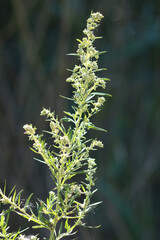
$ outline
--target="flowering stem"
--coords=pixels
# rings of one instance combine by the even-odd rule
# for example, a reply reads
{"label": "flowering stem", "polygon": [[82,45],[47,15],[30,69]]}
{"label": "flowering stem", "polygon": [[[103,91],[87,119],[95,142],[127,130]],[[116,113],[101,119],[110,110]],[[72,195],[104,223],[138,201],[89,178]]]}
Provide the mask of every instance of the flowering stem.
{"label": "flowering stem", "polygon": [[[25,133],[29,136],[29,140],[33,141],[33,147],[31,148],[35,153],[40,155],[42,158],[37,160],[47,165],[51,171],[55,186],[49,193],[48,198],[44,201],[40,200],[36,203],[37,207],[37,215],[33,212],[30,204],[32,193],[24,203],[21,198],[21,191],[17,195],[16,190],[12,190],[8,197],[5,196],[5,187],[3,193],[0,188],[0,203],[11,206],[8,212],[15,211],[16,213],[34,223],[36,228],[44,228],[49,230],[49,240],[58,240],[76,234],[75,229],[78,225],[82,226],[86,225],[83,221],[85,217],[92,207],[95,207],[98,203],[91,204],[90,200],[95,191],[91,187],[95,185],[93,175],[96,170],[96,164],[95,159],[90,156],[90,151],[96,150],[96,147],[103,147],[102,142],[95,139],[87,139],[86,135],[88,129],[92,128],[98,130],[103,130],[93,125],[90,118],[100,110],[105,100],[103,96],[108,94],[95,91],[99,87],[105,88],[105,82],[107,79],[96,76],[96,72],[103,70],[98,68],[98,59],[101,52],[97,51],[93,45],[95,39],[94,30],[98,27],[100,20],[104,17],[98,12],[92,13],[90,17],[87,21],[87,26],[83,32],[85,35],[82,40],[78,40],[78,49],[76,54],[71,54],[79,57],[80,64],[75,66],[70,77],[65,81],[71,82],[74,89],[72,99],[74,103],[73,112],[65,112],[65,117],[59,120],[55,113],[44,108],[41,113],[50,123],[50,131],[44,131],[52,136],[53,142],[49,147],[43,138],[43,134],[39,135],[36,132],[36,128],[29,124],[24,125]],[[63,124],[64,120],[72,124],[66,128]],[[3,224],[3,215],[0,213],[0,228]],[[33,236],[35,240],[39,240],[38,236]],[[83,177],[76,178],[79,173]],[[15,240],[22,240],[14,237]],[[7,240],[12,238],[4,238]],[[7,224],[5,229],[8,229]]]}

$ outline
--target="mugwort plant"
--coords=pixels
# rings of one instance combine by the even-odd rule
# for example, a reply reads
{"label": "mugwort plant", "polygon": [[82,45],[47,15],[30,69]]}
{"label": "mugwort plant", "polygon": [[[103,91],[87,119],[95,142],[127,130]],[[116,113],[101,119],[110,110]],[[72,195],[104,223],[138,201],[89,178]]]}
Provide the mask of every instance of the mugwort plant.
{"label": "mugwort plant", "polygon": [[49,122],[50,130],[46,131],[52,139],[52,145],[48,146],[44,138],[43,134],[37,134],[37,129],[31,124],[24,125],[25,134],[28,135],[29,140],[33,142],[32,150],[41,157],[39,161],[47,165],[50,170],[55,187],[51,189],[45,201],[37,200],[36,205],[36,209],[32,207],[31,201],[32,193],[25,201],[22,201],[22,190],[18,194],[14,187],[8,196],[6,194],[6,187],[0,190],[0,202],[2,206],[7,205],[8,208],[0,212],[0,239],[23,240],[31,239],[38,240],[39,236],[31,235],[27,237],[24,233],[25,230],[21,230],[11,233],[9,231],[9,216],[12,211],[24,218],[33,223],[33,228],[46,228],[49,232],[49,240],[59,240],[67,236],[71,236],[75,234],[77,230],[77,226],[86,226],[85,218],[89,211],[100,203],[98,202],[92,203],[91,198],[97,189],[94,188],[95,182],[94,176],[97,167],[95,159],[91,156],[90,152],[97,149],[97,147],[103,148],[102,142],[96,139],[87,139],[86,134],[89,129],[104,130],[95,126],[91,121],[91,117],[99,112],[104,104],[105,100],[105,96],[112,96],[96,90],[101,88],[105,89],[108,78],[102,78],[98,76],[98,72],[106,69],[98,68],[98,61],[100,54],[104,53],[97,50],[93,45],[95,40],[102,38],[94,36],[94,31],[98,26],[103,16],[100,12],[92,13],[87,21],[87,25],[83,32],[85,36],[81,40],[77,39],[78,43],[78,49],[76,53],[68,55],[78,56],[79,61],[79,65],[77,65],[71,70],[71,75],[66,81],[71,83],[73,90],[73,94],[72,98],[63,97],[72,101],[72,112],[63,111],[65,115],[61,120],[51,110],[43,108],[41,112],[41,116],[45,116],[46,120]]}

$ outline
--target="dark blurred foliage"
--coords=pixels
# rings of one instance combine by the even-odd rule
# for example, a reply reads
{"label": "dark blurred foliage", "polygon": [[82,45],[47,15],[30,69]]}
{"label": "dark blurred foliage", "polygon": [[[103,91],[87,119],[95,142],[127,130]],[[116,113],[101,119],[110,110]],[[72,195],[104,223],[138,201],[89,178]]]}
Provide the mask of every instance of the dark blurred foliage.
{"label": "dark blurred foliage", "polygon": [[[98,229],[80,229],[79,239],[90,240],[94,239],[113,240],[155,240],[160,239],[160,166],[159,162],[160,156],[160,65],[160,0],[155,0],[58,0],[0,0],[0,183],[2,187],[6,178],[9,191],[16,184],[18,190],[25,189],[24,197],[34,191],[35,197],[45,199],[52,183],[48,169],[33,160],[34,154],[30,151],[27,137],[23,135],[23,124],[32,122],[40,130],[48,127],[47,123],[38,115],[43,107],[52,108],[61,118],[64,110],[70,109],[69,103],[58,95],[71,96],[71,87],[65,81],[69,73],[65,68],[72,68],[77,61],[74,57],[66,56],[67,53],[75,52],[77,48],[76,38],[81,38],[86,21],[90,14],[91,10],[100,11],[105,17],[97,34],[102,35],[103,39],[97,41],[97,49],[102,50],[108,50],[107,54],[101,56],[100,66],[109,68],[103,75],[112,79],[106,89],[114,96],[108,100],[102,112],[94,118],[94,123],[101,127],[108,129],[108,134],[91,131],[89,135],[102,139],[105,145],[104,149],[98,151],[96,155],[98,166],[96,187],[100,190],[95,195],[95,200],[103,200],[102,204],[93,211],[88,218],[89,225],[103,225]],[[14,216],[11,223],[12,227],[16,229],[21,222]]]}

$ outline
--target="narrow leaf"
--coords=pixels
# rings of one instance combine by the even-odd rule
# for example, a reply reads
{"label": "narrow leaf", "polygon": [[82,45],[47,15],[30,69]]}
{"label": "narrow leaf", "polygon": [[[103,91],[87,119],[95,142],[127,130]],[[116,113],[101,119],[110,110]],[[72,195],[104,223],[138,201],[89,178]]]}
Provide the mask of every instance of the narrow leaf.
{"label": "narrow leaf", "polygon": [[33,229],[46,228],[46,226],[40,225],[36,225],[32,226]]}
{"label": "narrow leaf", "polygon": [[[59,96],[65,99],[73,101],[73,99],[71,98],[66,97],[66,96],[61,95]],[[72,71],[71,69],[70,71]]]}
{"label": "narrow leaf", "polygon": [[62,233],[63,227],[63,222],[61,222],[59,229],[58,235],[60,235]]}
{"label": "narrow leaf", "polygon": [[12,199],[12,201],[15,202],[16,192],[16,191],[15,189]]}
{"label": "narrow leaf", "polygon": [[106,68],[100,68],[102,69],[98,69],[92,72],[106,71],[108,69]]}
{"label": "narrow leaf", "polygon": [[113,96],[107,93],[95,92],[91,94],[95,96],[97,95],[100,96],[107,96],[111,97]]}
{"label": "narrow leaf", "polygon": [[90,129],[94,129],[94,130],[107,132],[107,130],[97,127],[95,125],[91,125],[87,127]]}
{"label": "narrow leaf", "polygon": [[28,207],[30,200],[33,194],[34,193],[30,194],[30,195],[27,199],[25,203],[24,208]]}
{"label": "narrow leaf", "polygon": [[64,111],[65,114],[73,118],[73,114],[72,114],[69,112]]}
{"label": "narrow leaf", "polygon": [[15,188],[15,185],[10,192],[8,196],[9,197],[10,197]]}
{"label": "narrow leaf", "polygon": [[80,39],[76,39],[78,42],[83,43]]}
{"label": "narrow leaf", "polygon": [[108,78],[101,78],[102,80],[107,81],[112,81]]}
{"label": "narrow leaf", "polygon": [[108,51],[102,51],[98,53],[100,55],[106,53]]}
{"label": "narrow leaf", "polygon": [[3,192],[5,196],[6,193],[6,179],[5,181]]}
{"label": "narrow leaf", "polygon": [[66,71],[73,72],[73,70],[69,69],[65,69],[68,70]]}
{"label": "narrow leaf", "polygon": [[102,203],[102,201],[98,202],[88,205],[90,206],[88,207],[94,207]]}
{"label": "narrow leaf", "polygon": [[44,161],[36,158],[32,158],[35,160],[39,162],[47,165],[48,164]]}
{"label": "narrow leaf", "polygon": [[65,117],[60,120],[62,121],[69,122],[73,122],[74,123],[73,119]]}
{"label": "narrow leaf", "polygon": [[79,54],[75,53],[70,53],[65,55],[72,56],[79,56]]}
{"label": "narrow leaf", "polygon": [[99,36],[95,37],[95,39],[102,39],[104,37],[101,36],[97,37]]}
{"label": "narrow leaf", "polygon": [[15,203],[17,203],[18,200],[18,206],[19,206],[21,199],[21,195],[23,191],[22,189],[17,195],[15,199]]}
{"label": "narrow leaf", "polygon": [[38,154],[38,152],[34,149],[30,147],[30,148],[34,153]]}

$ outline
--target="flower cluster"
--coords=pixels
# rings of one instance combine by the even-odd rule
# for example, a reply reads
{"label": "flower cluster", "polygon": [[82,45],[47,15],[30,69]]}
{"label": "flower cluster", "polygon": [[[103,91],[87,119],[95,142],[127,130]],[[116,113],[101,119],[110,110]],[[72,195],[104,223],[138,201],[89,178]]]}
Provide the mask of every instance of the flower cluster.
{"label": "flower cluster", "polygon": [[105,79],[101,78],[96,75],[96,72],[102,70],[98,68],[98,60],[100,52],[96,50],[96,49],[93,45],[93,43],[96,38],[93,31],[98,25],[100,21],[103,17],[103,15],[97,12],[98,13],[92,13],[90,18],[87,21],[87,28],[83,31],[86,36],[81,40],[78,39],[79,42],[78,47],[77,54],[79,57],[80,61],[80,65],[76,65],[73,70],[71,75],[66,81],[72,83],[72,87],[75,89],[73,98],[79,108],[82,108],[84,112],[88,111],[89,107],[92,103],[94,103],[94,107],[92,109],[90,114],[92,115],[98,112],[100,108],[103,104],[104,103],[104,99],[100,98],[97,103],[96,100],[92,101],[86,101],[89,97],[93,91],[94,91],[99,87],[105,88],[106,84]]}

